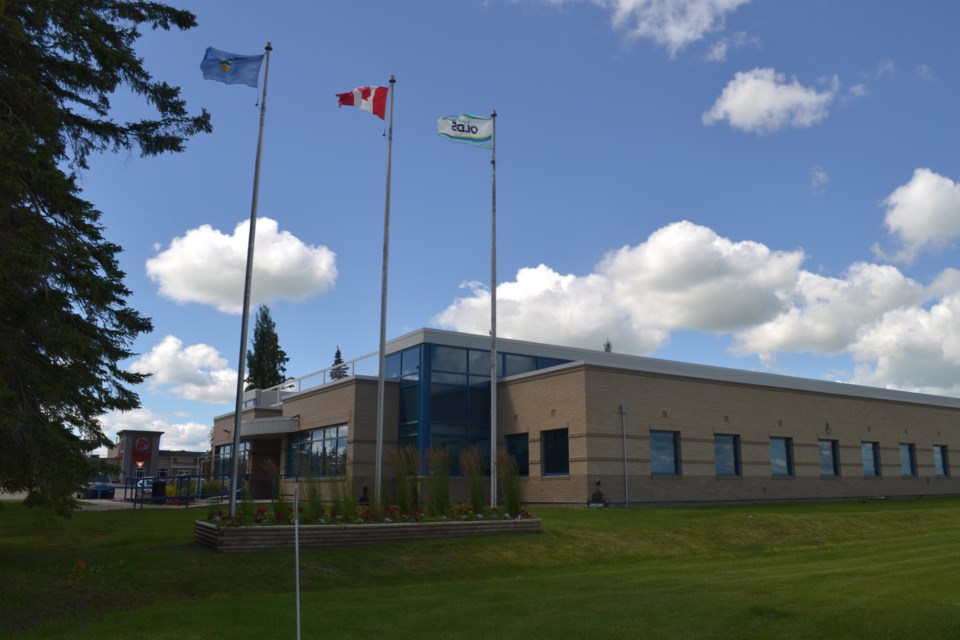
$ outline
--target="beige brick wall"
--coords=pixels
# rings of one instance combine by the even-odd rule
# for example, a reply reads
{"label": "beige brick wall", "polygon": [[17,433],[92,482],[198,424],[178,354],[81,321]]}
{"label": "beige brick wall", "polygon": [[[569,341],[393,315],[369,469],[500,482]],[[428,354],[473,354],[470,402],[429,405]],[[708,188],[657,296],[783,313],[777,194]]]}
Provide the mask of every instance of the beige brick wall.
{"label": "beige brick wall", "polygon": [[[501,384],[498,417],[501,434],[529,433],[530,475],[523,485],[525,501],[585,503],[598,479],[608,502],[623,502],[628,490],[630,503],[778,500],[960,494],[960,480],[954,477],[937,478],[934,471],[933,444],[944,445],[954,454],[960,450],[960,410],[905,403],[674,377],[593,366],[582,366],[557,372],[548,372]],[[540,464],[540,432],[556,428],[569,428],[570,477],[543,477]],[[651,476],[649,438],[651,429],[680,433],[680,476]],[[714,456],[714,433],[740,436],[742,477],[717,477]],[[793,438],[794,477],[772,478],[770,466],[770,437]],[[837,440],[839,447],[840,477],[820,477],[818,439]],[[863,441],[880,442],[881,478],[863,478],[861,447]],[[900,477],[899,443],[915,444],[918,476],[914,478]],[[624,440],[619,406],[625,406],[627,487],[624,482]]]}

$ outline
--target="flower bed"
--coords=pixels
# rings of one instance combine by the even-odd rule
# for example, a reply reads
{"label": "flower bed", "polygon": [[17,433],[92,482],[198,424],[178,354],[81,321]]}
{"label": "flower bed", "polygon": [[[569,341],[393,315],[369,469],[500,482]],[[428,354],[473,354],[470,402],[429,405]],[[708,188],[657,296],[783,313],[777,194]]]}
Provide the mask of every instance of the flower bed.
{"label": "flower bed", "polygon": [[[361,524],[299,525],[299,540],[301,548],[322,548],[371,545],[412,540],[478,536],[513,533],[535,533],[540,531],[540,520],[536,518],[519,519],[408,522]],[[223,553],[244,552],[294,548],[294,527],[289,525],[277,526],[234,526],[226,527],[203,521],[195,521],[195,542]]]}

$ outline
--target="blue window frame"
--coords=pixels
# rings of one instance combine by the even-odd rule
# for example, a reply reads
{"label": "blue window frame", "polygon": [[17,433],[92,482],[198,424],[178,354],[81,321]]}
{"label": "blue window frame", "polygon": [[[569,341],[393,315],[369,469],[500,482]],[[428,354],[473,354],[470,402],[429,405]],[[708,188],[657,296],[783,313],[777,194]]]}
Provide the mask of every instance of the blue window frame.
{"label": "blue window frame", "polygon": [[650,450],[651,474],[657,476],[680,476],[680,465],[679,432],[667,431],[650,431]]}
{"label": "blue window frame", "polygon": [[714,434],[714,447],[716,470],[717,477],[734,477],[742,475],[740,452],[740,437],[737,435],[723,434]]}
{"label": "blue window frame", "polygon": [[900,443],[899,448],[902,477],[915,477],[917,474],[916,460],[915,445],[911,443]]}
{"label": "blue window frame", "polygon": [[947,447],[944,445],[934,445],[933,448],[935,472],[938,477],[946,477],[950,475],[948,456]]}
{"label": "blue window frame", "polygon": [[343,476],[346,472],[348,428],[345,424],[299,432],[290,435],[288,444],[287,465],[287,473],[292,476],[311,477]]}
{"label": "blue window frame", "polygon": [[880,460],[879,443],[875,442],[861,442],[861,451],[864,477],[880,477],[881,473]]}
{"label": "blue window frame", "polygon": [[770,437],[770,444],[771,475],[775,477],[790,477],[794,475],[794,471],[792,445],[792,438],[782,437]]}
{"label": "blue window frame", "polygon": [[823,477],[835,477],[840,475],[839,458],[839,448],[837,440],[818,440],[818,445],[820,469],[820,475]]}
{"label": "blue window frame", "polygon": [[506,436],[506,452],[511,455],[516,463],[518,475],[525,476],[529,476],[529,443],[528,434],[517,434]]}
{"label": "blue window frame", "polygon": [[542,450],[541,461],[542,475],[569,475],[569,456],[568,429],[541,431],[541,444]]}

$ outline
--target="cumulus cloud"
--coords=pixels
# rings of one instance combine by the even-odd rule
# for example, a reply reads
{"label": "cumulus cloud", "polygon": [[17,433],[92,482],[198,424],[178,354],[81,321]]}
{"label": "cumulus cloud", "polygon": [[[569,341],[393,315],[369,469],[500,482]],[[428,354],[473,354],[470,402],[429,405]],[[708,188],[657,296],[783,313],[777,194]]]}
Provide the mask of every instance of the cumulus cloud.
{"label": "cumulus cloud", "polygon": [[[837,278],[802,270],[803,251],[777,251],[755,242],[730,240],[705,227],[684,221],[658,229],[639,245],[626,246],[606,254],[589,274],[561,274],[544,264],[519,270],[514,280],[498,285],[498,333],[504,337],[596,349],[609,337],[618,353],[650,354],[665,345],[674,331],[690,330],[729,336],[731,353],[738,356],[757,356],[769,367],[781,353],[852,356],[857,367],[849,382],[960,396],[960,270],[946,269],[926,284],[916,282],[891,265],[855,263]],[[436,326],[483,335],[489,329],[489,290],[477,283],[466,284],[467,292],[434,318]]]}
{"label": "cumulus cloud", "polygon": [[[498,332],[507,337],[598,348],[609,336],[620,352],[649,353],[663,345],[672,331],[686,329],[719,332],[752,326],[776,316],[782,305],[778,291],[791,288],[796,280],[803,253],[773,251],[755,242],[732,242],[709,229],[686,221],[663,227],[638,246],[626,246],[605,256],[591,275],[560,274],[545,265],[520,270],[515,281],[498,285]],[[472,283],[469,295],[456,300],[433,320],[441,326],[474,333],[484,333],[489,325],[489,290]]]}
{"label": "cumulus cloud", "polygon": [[750,71],[736,73],[734,79],[729,82],[710,110],[703,114],[702,121],[706,126],[726,119],[731,127],[758,134],[769,133],[787,127],[806,128],[818,123],[828,116],[828,108],[839,89],[839,80],[835,77],[824,79],[828,87],[823,91],[802,85],[796,78],[787,83],[785,75],[770,68],[757,68]]}
{"label": "cumulus cloud", "polygon": [[138,430],[163,432],[161,443],[164,450],[208,451],[209,447],[209,438],[210,426],[192,421],[179,421],[177,416],[161,415],[145,408],[123,412],[114,412],[101,416],[100,420],[105,433],[111,440],[116,441],[116,433],[123,430]]}
{"label": "cumulus cloud", "polygon": [[689,44],[700,40],[710,33],[723,30],[726,16],[750,0],[601,0],[601,4],[613,7],[613,23],[616,28],[626,31],[629,37],[636,39],[648,39],[666,48],[672,59]]}
{"label": "cumulus cloud", "polygon": [[884,224],[901,247],[890,256],[875,244],[874,250],[880,257],[900,262],[911,263],[924,250],[939,250],[960,237],[960,187],[957,183],[926,168],[915,169],[914,175],[908,183],[899,187],[883,201],[887,208]]}
{"label": "cumulus cloud", "polygon": [[792,290],[784,293],[785,305],[775,318],[736,334],[732,351],[737,355],[759,354],[763,360],[770,360],[775,352],[806,352],[823,355],[840,354],[856,341],[865,328],[889,311],[921,303],[930,295],[921,285],[906,277],[896,267],[857,263],[849,268],[843,278],[826,277],[805,271],[801,273]]}
{"label": "cumulus cloud", "polygon": [[[249,229],[249,220],[236,225],[232,235],[228,235],[208,225],[189,230],[181,237],[175,238],[166,249],[146,263],[148,276],[158,284],[161,295],[181,303],[194,302],[211,305],[226,313],[241,314]],[[334,284],[337,274],[334,253],[325,246],[310,246],[286,231],[280,231],[277,222],[262,216],[257,222],[255,256],[253,268],[251,299],[252,306],[277,300],[300,301],[329,290]]]}
{"label": "cumulus cloud", "polygon": [[173,336],[166,336],[148,353],[142,356],[130,365],[129,370],[138,373],[151,374],[147,381],[148,388],[152,391],[167,392],[184,399],[214,403],[228,403],[236,398],[237,372],[227,366],[227,362],[215,348],[205,344],[196,344],[184,347],[181,340]]}
{"label": "cumulus cloud", "polygon": [[896,310],[885,315],[860,337],[850,350],[858,363],[853,381],[863,384],[937,394],[960,396],[960,333],[956,330],[960,322],[960,293],[955,293],[944,298],[929,309],[915,307]]}

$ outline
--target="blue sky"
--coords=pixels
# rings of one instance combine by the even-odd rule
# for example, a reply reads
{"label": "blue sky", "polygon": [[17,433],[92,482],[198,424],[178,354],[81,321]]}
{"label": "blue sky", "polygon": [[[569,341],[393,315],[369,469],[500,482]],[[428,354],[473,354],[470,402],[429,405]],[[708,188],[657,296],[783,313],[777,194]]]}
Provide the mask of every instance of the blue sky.
{"label": "blue sky", "polygon": [[[84,195],[102,211],[108,238],[121,245],[133,306],[154,320],[155,331],[138,339],[129,368],[154,374],[140,390],[143,409],[104,417],[106,431],[147,428],[165,431],[163,448],[205,449],[213,416],[233,410],[243,277],[259,109],[259,90],[203,80],[199,67],[206,46],[249,55],[272,43],[260,191],[253,301],[269,304],[292,377],[328,367],[338,346],[347,360],[377,349],[386,157],[385,123],[358,108],[338,108],[335,94],[396,79],[387,338],[428,326],[485,334],[489,328],[490,228],[490,152],[444,141],[435,131],[438,116],[497,111],[498,335],[601,350],[606,339],[621,353],[960,396],[960,273],[954,269],[960,226],[960,130],[956,125],[959,4],[948,1],[597,0],[593,1],[496,0],[258,3],[176,2],[197,15],[199,27],[183,33],[146,32],[137,47],[153,76],[179,86],[192,110],[210,110],[215,132],[192,139],[183,154],[147,159],[125,154],[96,157],[82,179]],[[118,94],[112,104],[120,120],[150,114],[140,102]]]}

